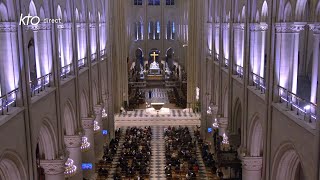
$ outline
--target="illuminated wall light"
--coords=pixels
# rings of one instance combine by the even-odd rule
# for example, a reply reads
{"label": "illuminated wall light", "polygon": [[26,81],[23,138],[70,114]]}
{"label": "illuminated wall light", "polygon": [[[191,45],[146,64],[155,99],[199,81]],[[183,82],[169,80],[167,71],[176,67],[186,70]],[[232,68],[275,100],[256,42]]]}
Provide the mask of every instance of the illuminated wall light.
{"label": "illuminated wall light", "polygon": [[88,138],[86,137],[82,137],[81,151],[84,152],[88,151],[90,148],[90,143],[88,142]]}
{"label": "illuminated wall light", "polygon": [[223,135],[223,139],[222,143],[226,145],[230,144],[229,143],[227,135],[224,133]]}
{"label": "illuminated wall light", "polygon": [[65,164],[65,169],[64,173],[66,177],[71,177],[75,175],[77,170],[77,168],[74,164],[74,161],[72,159],[68,158]]}
{"label": "illuminated wall light", "polygon": [[96,131],[100,130],[100,126],[99,126],[97,121],[94,121],[94,131]]}
{"label": "illuminated wall light", "polygon": [[213,125],[214,128],[218,128],[219,127],[218,122],[216,117],[214,122]]}
{"label": "illuminated wall light", "polygon": [[102,113],[102,118],[104,118],[108,116],[106,112],[105,108],[103,108]]}

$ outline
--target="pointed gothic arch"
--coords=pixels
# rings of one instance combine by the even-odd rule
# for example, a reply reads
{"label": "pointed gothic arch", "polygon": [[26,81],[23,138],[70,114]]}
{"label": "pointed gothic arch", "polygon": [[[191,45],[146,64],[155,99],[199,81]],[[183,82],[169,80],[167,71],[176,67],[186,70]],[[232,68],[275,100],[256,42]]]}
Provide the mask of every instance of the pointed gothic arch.
{"label": "pointed gothic arch", "polygon": [[255,157],[259,157],[263,155],[263,134],[262,121],[258,115],[259,114],[255,114],[252,119],[251,124],[249,130],[249,150],[250,156]]}
{"label": "pointed gothic arch", "polygon": [[63,111],[64,123],[65,135],[74,135],[76,128],[76,122],[75,111],[70,100],[67,100],[67,101],[64,106],[64,113]]}
{"label": "pointed gothic arch", "polygon": [[304,167],[301,161],[300,155],[297,152],[294,146],[291,142],[287,142],[287,143],[281,145],[276,152],[272,168],[272,179],[277,180],[305,180],[304,173]]}
{"label": "pointed gothic arch", "polygon": [[242,104],[239,98],[237,98],[235,102],[233,107],[233,111],[231,119],[231,122],[229,124],[229,130],[235,134],[241,135],[241,130],[242,132],[241,125],[242,121],[243,121],[242,117],[243,115],[243,111]]}
{"label": "pointed gothic arch", "polygon": [[87,94],[84,89],[82,93],[81,92],[80,101],[80,108],[81,116],[82,118],[87,117],[88,117],[89,113],[89,108],[87,107],[89,107],[87,98]]}
{"label": "pointed gothic arch", "polygon": [[26,171],[26,170],[21,159],[17,153],[13,151],[9,150],[5,150],[0,157],[0,179],[7,180],[22,180],[27,178]]}
{"label": "pointed gothic arch", "polygon": [[7,22],[9,20],[8,13],[7,9],[5,4],[1,2],[0,5],[0,22]]}
{"label": "pointed gothic arch", "polygon": [[58,149],[57,144],[57,137],[55,133],[54,129],[49,120],[45,119],[44,118],[42,125],[40,129],[38,138],[39,150],[40,157],[41,159],[50,160],[55,159],[57,154]]}
{"label": "pointed gothic arch", "polygon": [[29,14],[32,16],[37,16],[37,9],[33,1],[34,0],[31,0],[29,6]]}

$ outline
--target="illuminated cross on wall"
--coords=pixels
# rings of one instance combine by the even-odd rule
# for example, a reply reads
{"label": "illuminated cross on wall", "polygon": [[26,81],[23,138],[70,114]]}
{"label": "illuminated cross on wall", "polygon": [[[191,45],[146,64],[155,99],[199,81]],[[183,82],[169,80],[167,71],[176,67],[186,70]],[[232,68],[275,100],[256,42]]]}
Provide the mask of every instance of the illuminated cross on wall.
{"label": "illuminated cross on wall", "polygon": [[156,57],[160,55],[158,53],[157,55],[154,51],[152,55],[151,53],[151,57],[155,58],[154,59],[154,63],[156,61]]}

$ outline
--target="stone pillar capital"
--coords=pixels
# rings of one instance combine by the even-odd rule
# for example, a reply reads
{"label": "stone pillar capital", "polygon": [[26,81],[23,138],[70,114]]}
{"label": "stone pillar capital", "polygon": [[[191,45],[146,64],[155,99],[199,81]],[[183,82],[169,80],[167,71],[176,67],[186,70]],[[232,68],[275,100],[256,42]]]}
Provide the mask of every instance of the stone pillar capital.
{"label": "stone pillar capital", "polygon": [[228,118],[224,118],[226,117],[222,118],[218,118],[218,123],[219,127],[223,128],[227,128],[228,124]]}
{"label": "stone pillar capital", "polygon": [[67,148],[77,148],[81,147],[82,139],[82,137],[78,135],[76,135],[66,136],[68,135],[64,136],[64,141]]}
{"label": "stone pillar capital", "polygon": [[76,26],[78,29],[85,29],[86,27],[86,23],[77,23]]}
{"label": "stone pillar capital", "polygon": [[57,23],[57,28],[60,29],[72,29],[72,23],[59,23],[58,25]]}
{"label": "stone pillar capital", "polygon": [[218,108],[219,109],[217,105],[215,105],[211,107],[212,114],[213,116],[217,116],[218,112]]}
{"label": "stone pillar capital", "polygon": [[0,22],[0,32],[17,32],[17,23],[13,22]]}
{"label": "stone pillar capital", "polygon": [[230,23],[222,23],[222,28],[225,29],[229,29],[230,27]]}
{"label": "stone pillar capital", "polygon": [[65,170],[65,164],[66,160],[64,159],[60,159],[56,160],[40,160],[40,165],[44,170],[45,174],[50,175],[52,175],[63,174]]}
{"label": "stone pillar capital", "polygon": [[234,29],[238,29],[243,30],[245,29],[245,24],[243,23],[234,23],[233,26]]}
{"label": "stone pillar capital", "polygon": [[251,23],[250,26],[250,30],[253,31],[266,31],[268,28],[268,24],[266,23]]}
{"label": "stone pillar capital", "polygon": [[301,22],[297,23],[277,23],[275,24],[276,32],[277,33],[297,33],[303,30],[304,30],[304,28],[306,24],[307,23]]}
{"label": "stone pillar capital", "polygon": [[100,105],[95,105],[94,108],[95,115],[98,115],[102,113],[102,109],[104,109],[102,107],[104,106]]}
{"label": "stone pillar capital", "polygon": [[260,171],[262,167],[262,157],[243,157],[241,158],[242,162],[242,166],[243,165],[242,167],[246,170],[251,171]]}
{"label": "stone pillar capital", "polygon": [[90,29],[92,29],[96,28],[96,23],[90,23],[89,26]]}
{"label": "stone pillar capital", "polygon": [[315,34],[319,35],[320,33],[320,23],[318,24],[309,24],[310,30],[312,30],[314,33]]}
{"label": "stone pillar capital", "polygon": [[94,123],[94,119],[96,118],[92,117],[88,117],[86,118],[82,118],[82,125],[83,129],[92,129],[93,131]]}
{"label": "stone pillar capital", "polygon": [[51,28],[52,24],[50,23],[40,23],[36,25],[28,25],[27,28],[29,30],[35,31],[44,30],[51,30],[52,26]]}

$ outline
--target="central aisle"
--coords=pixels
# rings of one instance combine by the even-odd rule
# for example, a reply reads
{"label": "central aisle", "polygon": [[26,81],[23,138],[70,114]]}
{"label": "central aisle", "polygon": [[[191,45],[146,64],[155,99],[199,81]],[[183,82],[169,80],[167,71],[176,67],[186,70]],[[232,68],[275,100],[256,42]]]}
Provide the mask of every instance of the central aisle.
{"label": "central aisle", "polygon": [[163,131],[164,127],[160,126],[152,126],[152,139],[151,143],[152,151],[151,161],[150,172],[150,178],[153,179],[164,180],[166,179],[165,170],[165,145]]}

